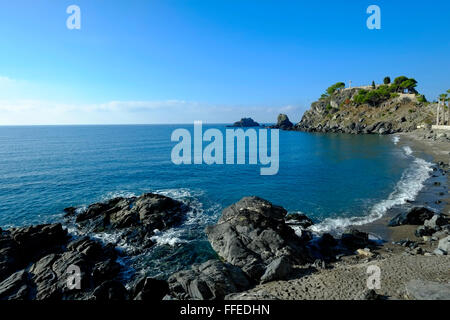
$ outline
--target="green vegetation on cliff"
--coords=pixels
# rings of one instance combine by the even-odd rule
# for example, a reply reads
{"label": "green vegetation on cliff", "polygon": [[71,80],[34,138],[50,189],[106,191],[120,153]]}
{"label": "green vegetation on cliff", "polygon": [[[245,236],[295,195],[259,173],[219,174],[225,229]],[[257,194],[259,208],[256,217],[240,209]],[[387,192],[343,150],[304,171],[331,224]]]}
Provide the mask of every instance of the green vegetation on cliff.
{"label": "green vegetation on cliff", "polygon": [[[372,82],[372,90],[367,90],[361,89],[358,93],[353,99],[353,102],[359,105],[362,104],[368,104],[372,106],[375,106],[391,98],[398,96],[398,93],[403,93],[405,92],[417,94],[419,93],[414,89],[417,85],[417,81],[412,78],[408,78],[404,76],[401,76],[396,78],[392,84],[387,84],[381,85],[377,87]],[[390,82],[389,76],[384,79],[384,83]],[[421,99],[426,101],[425,97],[423,95]]]}
{"label": "green vegetation on cliff", "polygon": [[341,82],[339,82],[329,87],[326,91],[328,95],[331,95],[338,90],[345,88],[345,83]]}

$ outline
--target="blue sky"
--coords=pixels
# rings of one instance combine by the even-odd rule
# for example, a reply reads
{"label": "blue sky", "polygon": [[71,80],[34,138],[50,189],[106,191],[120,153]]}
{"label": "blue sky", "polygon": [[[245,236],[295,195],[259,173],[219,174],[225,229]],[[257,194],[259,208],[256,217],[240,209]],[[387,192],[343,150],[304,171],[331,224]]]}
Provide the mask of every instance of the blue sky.
{"label": "blue sky", "polygon": [[[224,123],[249,115],[259,122],[274,122],[279,112],[287,113],[294,122],[299,121],[303,112],[330,85],[338,81],[352,80],[355,85],[381,81],[386,76],[404,75],[418,79],[420,89],[430,100],[450,88],[450,61],[449,57],[450,1],[308,1],[192,0],[188,1],[152,0],[144,1],[64,0],[0,0],[0,124],[189,123],[195,120]],[[81,8],[81,30],[66,29],[66,8],[74,3]],[[381,30],[370,30],[366,27],[367,7],[376,3],[381,9]]]}

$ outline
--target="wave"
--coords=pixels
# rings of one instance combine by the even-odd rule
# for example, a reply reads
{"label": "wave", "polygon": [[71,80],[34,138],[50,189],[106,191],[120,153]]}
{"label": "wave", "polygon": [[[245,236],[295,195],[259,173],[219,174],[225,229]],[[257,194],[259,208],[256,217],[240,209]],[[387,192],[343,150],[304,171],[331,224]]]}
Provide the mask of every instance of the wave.
{"label": "wave", "polygon": [[400,136],[393,136],[392,139],[393,142],[396,146],[400,140]]}
{"label": "wave", "polygon": [[136,194],[132,192],[126,191],[116,191],[112,192],[109,192],[104,195],[101,197],[101,201],[107,201],[116,198],[131,198],[136,196]]}
{"label": "wave", "polygon": [[153,241],[158,245],[165,245],[174,246],[177,244],[182,243],[186,243],[187,241],[180,238],[182,235],[183,231],[184,230],[180,228],[176,229],[173,228],[162,232],[156,229],[154,232],[155,235],[150,238]]}
{"label": "wave", "polygon": [[413,151],[409,146],[404,146],[403,149],[406,155],[412,155]]}
{"label": "wave", "polygon": [[[185,243],[190,241],[189,237],[192,230],[203,230],[206,225],[214,223],[220,210],[220,205],[215,204],[205,208],[203,203],[198,199],[203,195],[204,191],[192,190],[185,188],[178,188],[176,189],[166,189],[154,190],[152,192],[170,197],[174,199],[182,202],[191,208],[186,214],[186,218],[180,226],[174,227],[164,231],[154,230],[154,234],[150,239],[155,242],[157,246],[175,246],[178,244]],[[126,251],[132,248],[123,241],[121,231],[113,231],[111,232],[92,233],[92,237],[96,238],[105,243],[113,243],[119,248]],[[102,201],[106,201],[118,197],[123,197],[128,198],[137,196],[135,193],[126,191],[116,191],[114,192],[109,192],[102,196]],[[69,231],[73,234],[79,234],[79,231],[72,226]],[[79,210],[85,210],[85,206]],[[194,237],[196,240],[198,237]]]}
{"label": "wave", "polygon": [[[167,189],[154,191],[156,193],[161,194],[183,202],[192,209],[186,213],[186,218],[182,225],[167,230],[162,232],[158,230],[155,230],[155,234],[151,239],[156,242],[157,245],[166,245],[175,246],[176,244],[190,242],[189,234],[194,228],[201,232],[206,226],[215,222],[217,216],[220,211],[220,205],[216,204],[210,206],[206,208],[203,203],[199,201],[199,197],[203,195],[204,191],[195,191],[184,188],[180,188],[178,189]],[[193,240],[199,239],[196,236]]]}
{"label": "wave", "polygon": [[411,165],[404,171],[400,180],[396,185],[393,191],[388,197],[388,198],[379,202],[372,207],[367,216],[342,218],[327,218],[322,222],[309,228],[312,231],[320,234],[326,232],[334,231],[338,233],[341,232],[350,226],[355,226],[367,224],[380,219],[390,209],[396,206],[402,205],[415,199],[423,187],[425,182],[430,176],[433,164],[424,160],[419,158],[415,158]]}

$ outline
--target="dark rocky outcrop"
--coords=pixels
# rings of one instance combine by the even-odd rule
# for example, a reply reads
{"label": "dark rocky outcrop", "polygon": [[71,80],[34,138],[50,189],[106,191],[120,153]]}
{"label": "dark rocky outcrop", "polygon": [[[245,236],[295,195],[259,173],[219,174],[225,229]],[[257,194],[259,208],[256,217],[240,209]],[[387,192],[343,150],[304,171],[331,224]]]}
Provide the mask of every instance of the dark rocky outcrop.
{"label": "dark rocky outcrop", "polygon": [[121,197],[112,199],[106,202],[92,204],[86,210],[79,213],[75,219],[80,229],[86,232],[101,232],[117,230],[121,230],[123,241],[133,246],[136,252],[146,248],[150,247],[154,244],[151,238],[154,234],[155,230],[163,231],[180,224],[183,220],[189,208],[181,202],[162,195],[152,193],[148,193],[138,197],[124,198]]}
{"label": "dark rocky outcrop", "polygon": [[229,127],[259,127],[260,125],[251,118],[242,118],[241,120],[236,122],[232,125],[228,126]]}
{"label": "dark rocky outcrop", "polygon": [[423,225],[425,221],[432,218],[434,214],[434,212],[427,208],[421,207],[416,207],[405,213],[401,213],[397,215],[391,219],[388,225],[392,227],[402,225]]}
{"label": "dark rocky outcrop", "polygon": [[6,279],[0,283],[0,300],[23,300],[28,299],[31,290],[29,284],[28,277],[28,273],[23,270],[16,272],[12,274]]}
{"label": "dark rocky outcrop", "polygon": [[217,224],[206,228],[208,238],[214,250],[227,262],[240,268],[255,282],[259,282],[265,272],[268,265],[278,258],[285,256],[293,263],[304,263],[309,260],[305,244],[285,222],[286,210],[258,197],[245,197],[238,202],[224,209]]}
{"label": "dark rocky outcrop", "polygon": [[288,214],[285,218],[286,225],[287,224],[291,226],[299,226],[304,229],[308,228],[314,224],[312,220],[304,214],[300,213],[291,213],[293,214]]}
{"label": "dark rocky outcrop", "polygon": [[292,265],[290,259],[286,256],[282,256],[272,261],[266,268],[265,272],[261,278],[261,283],[269,282],[275,280],[284,280],[292,271]]}
{"label": "dark rocky outcrop", "polygon": [[342,234],[341,239],[341,243],[346,247],[350,249],[355,250],[359,248],[364,248],[370,244],[369,237],[367,233],[359,231],[355,229],[350,229]]}
{"label": "dark rocky outcrop", "polygon": [[138,300],[153,301],[162,300],[169,292],[169,287],[167,282],[163,280],[156,279],[144,277],[138,281],[133,290],[133,296],[134,300]]}
{"label": "dark rocky outcrop", "polygon": [[450,255],[450,236],[448,236],[440,240],[438,246],[437,250],[438,250],[443,253],[442,254],[446,255]]}
{"label": "dark rocky outcrop", "polygon": [[63,229],[61,224],[50,224],[46,225],[40,225],[11,229],[0,232],[0,281],[4,279],[14,271],[18,270],[27,266],[30,262],[35,261],[52,252],[62,252],[62,247],[67,241],[67,231]]}
{"label": "dark rocky outcrop", "polygon": [[[96,298],[95,291],[100,286],[99,292],[105,292],[108,283],[117,277],[122,267],[116,262],[117,254],[113,245],[104,245],[87,237],[73,239],[68,236],[66,230],[62,228],[61,224],[48,224],[12,229],[1,232],[0,243],[1,258],[0,299],[5,300],[9,299],[34,300],[85,299]],[[80,279],[80,288],[76,288],[69,285],[70,277],[77,268],[81,272],[72,279]],[[102,299],[110,297],[117,298],[117,294],[101,294]],[[112,290],[118,287],[117,283]]]}
{"label": "dark rocky outcrop", "polygon": [[128,296],[128,292],[122,283],[114,280],[104,282],[95,289],[93,293],[95,300],[102,301],[117,301],[126,300]]}
{"label": "dark rocky outcrop", "polygon": [[189,270],[181,271],[174,274],[168,279],[171,295],[178,299],[222,300],[228,294],[242,291],[250,287],[250,283],[245,275],[240,268],[234,266],[227,263],[223,263],[218,260],[210,260],[202,264],[195,265]]}
{"label": "dark rocky outcrop", "polygon": [[[127,299],[146,300],[160,300],[170,292],[166,281],[147,278],[140,279],[130,293],[123,284],[122,271],[132,271],[118,263],[118,256],[130,252],[118,252],[112,243],[105,244],[86,236],[72,236],[59,224],[48,224],[0,230],[0,300],[14,299],[33,300],[123,300]],[[154,245],[150,238],[157,230],[162,231],[176,226],[182,222],[189,207],[178,201],[159,194],[148,193],[139,197],[123,198],[115,198],[105,202],[95,203],[84,209],[72,207],[64,209],[66,222],[78,227],[77,234],[88,234],[109,231],[119,232],[126,243],[139,248],[143,248]],[[127,280],[134,282],[134,278]]]}
{"label": "dark rocky outcrop", "polygon": [[291,122],[286,114],[279,114],[277,118],[277,121],[276,125],[268,127],[271,128],[285,130],[289,130],[293,129],[294,126],[292,122]]}

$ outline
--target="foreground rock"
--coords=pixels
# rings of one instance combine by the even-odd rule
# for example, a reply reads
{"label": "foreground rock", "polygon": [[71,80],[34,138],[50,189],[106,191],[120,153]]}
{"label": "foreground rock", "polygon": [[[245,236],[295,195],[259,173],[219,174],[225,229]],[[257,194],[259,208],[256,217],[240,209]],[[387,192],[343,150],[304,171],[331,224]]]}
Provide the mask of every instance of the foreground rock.
{"label": "foreground rock", "polygon": [[76,216],[75,220],[81,230],[86,233],[93,232],[109,232],[117,230],[122,231],[122,240],[133,247],[138,252],[143,249],[150,247],[154,244],[151,238],[157,231],[163,231],[178,225],[182,222],[189,208],[181,202],[162,195],[152,193],[148,193],[141,196],[128,198],[118,197],[105,202],[92,204],[87,209]]}
{"label": "foreground rock", "polygon": [[438,246],[437,250],[438,250],[444,255],[450,255],[450,236],[448,236],[440,240]]}
{"label": "foreground rock", "polygon": [[432,218],[434,214],[434,212],[427,208],[421,207],[415,207],[408,212],[399,214],[390,220],[389,226],[410,225],[423,225],[425,221]]}
{"label": "foreground rock", "polygon": [[[95,299],[99,288],[106,286],[105,282],[111,281],[119,274],[121,267],[116,260],[117,256],[113,246],[109,245],[105,246],[96,241],[86,238],[71,239],[60,224],[48,224],[1,231],[0,242],[0,266],[1,270],[0,285],[0,300],[24,300]],[[114,292],[118,291],[127,292],[120,282],[115,284]],[[103,293],[102,298],[109,297]]]}
{"label": "foreground rock", "polygon": [[227,127],[259,127],[260,125],[251,118],[242,118],[241,120],[234,123],[233,125]]}
{"label": "foreground rock", "polygon": [[283,257],[292,263],[302,264],[310,260],[305,248],[305,244],[285,222],[286,210],[258,197],[245,197],[238,202],[223,210],[222,215],[216,225],[207,227],[205,231],[214,250],[227,262],[242,269],[252,281],[259,282],[267,270],[268,266],[277,259]]}
{"label": "foreground rock", "polygon": [[222,300],[228,294],[242,291],[250,287],[250,283],[245,275],[240,268],[215,260],[210,260],[200,265],[195,265],[189,270],[177,272],[168,279],[171,295],[178,299]]}

